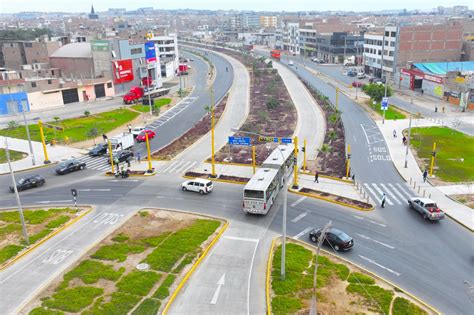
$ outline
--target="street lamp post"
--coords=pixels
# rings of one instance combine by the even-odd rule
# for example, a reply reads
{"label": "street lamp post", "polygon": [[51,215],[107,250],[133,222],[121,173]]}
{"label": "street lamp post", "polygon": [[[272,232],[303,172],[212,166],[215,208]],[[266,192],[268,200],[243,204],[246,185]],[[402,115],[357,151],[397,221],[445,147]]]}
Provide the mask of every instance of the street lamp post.
{"label": "street lamp post", "polygon": [[[385,77],[385,81],[384,96],[385,100],[387,97],[387,92],[388,84],[389,80],[388,73],[387,74]],[[385,119],[385,115],[386,109],[383,109],[383,118],[382,122],[384,125]],[[387,104],[388,106],[388,103]]]}
{"label": "street lamp post", "polygon": [[406,149],[405,158],[405,162],[404,167],[407,168],[407,164],[408,152],[410,144],[411,132],[412,118],[412,114],[410,113],[409,123],[408,134],[407,144]]}
{"label": "street lamp post", "polygon": [[[148,98],[149,107],[150,111],[149,109],[150,116],[152,116],[152,108],[153,110],[151,100],[150,81],[150,78],[147,74],[147,82]],[[148,75],[148,72],[147,73]]]}
{"label": "street lamp post", "polygon": [[31,154],[32,164],[33,166],[36,165],[35,161],[35,157],[32,145],[29,129],[29,127],[27,123],[25,112],[25,108],[24,103],[26,103],[27,102],[22,100],[21,105],[22,103],[22,111],[23,119],[27,135],[28,142],[29,146],[30,156]]}

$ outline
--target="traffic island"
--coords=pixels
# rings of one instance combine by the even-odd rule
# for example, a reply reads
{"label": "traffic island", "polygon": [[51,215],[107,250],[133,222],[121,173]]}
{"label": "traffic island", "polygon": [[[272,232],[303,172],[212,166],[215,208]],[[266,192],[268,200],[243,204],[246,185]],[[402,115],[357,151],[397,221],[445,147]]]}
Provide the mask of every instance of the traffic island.
{"label": "traffic island", "polygon": [[293,189],[289,191],[303,195],[323,200],[345,206],[353,208],[358,210],[365,211],[374,210],[374,205],[361,201],[342,196],[335,195],[330,193],[302,187],[301,189],[297,190]]}
{"label": "traffic island", "polygon": [[77,221],[91,211],[91,207],[80,207],[76,208],[68,207],[50,208],[28,208],[23,211],[26,230],[29,240],[28,244],[24,237],[19,213],[17,208],[5,209],[0,213],[0,270],[3,270],[24,256],[49,239]]}
{"label": "traffic island", "polygon": [[62,275],[57,278],[42,292],[31,301],[21,312],[32,314],[71,314],[75,313],[90,314],[153,314],[162,313],[176,293],[170,294],[180,288],[202,258],[227,226],[222,220],[208,217],[174,211],[155,209],[141,209],[113,233],[83,256],[79,261]]}
{"label": "traffic island", "polygon": [[[372,314],[376,313],[385,314],[439,314],[436,310],[412,295],[362,268],[326,251],[322,250],[317,259],[318,265],[316,281],[316,287],[317,309],[319,314],[356,314],[365,313]],[[267,273],[267,299],[268,314],[306,314],[310,313],[312,305],[314,273],[316,258],[316,248],[305,243],[288,240],[286,247],[286,265],[285,280],[281,280],[281,250],[280,239],[272,247],[269,257]]]}
{"label": "traffic island", "polygon": [[241,184],[246,184],[250,179],[250,178],[228,175],[221,174],[217,174],[213,177],[211,174],[207,173],[203,173],[192,171],[185,173],[184,178],[192,179],[197,178],[212,179],[210,180],[216,181],[232,183]]}
{"label": "traffic island", "polygon": [[[157,174],[154,167],[150,170],[128,170],[127,172],[128,176],[153,176]],[[107,173],[106,171],[106,176],[113,176],[122,177],[122,175],[121,174],[117,176],[116,174],[111,172],[112,171],[108,171]]]}

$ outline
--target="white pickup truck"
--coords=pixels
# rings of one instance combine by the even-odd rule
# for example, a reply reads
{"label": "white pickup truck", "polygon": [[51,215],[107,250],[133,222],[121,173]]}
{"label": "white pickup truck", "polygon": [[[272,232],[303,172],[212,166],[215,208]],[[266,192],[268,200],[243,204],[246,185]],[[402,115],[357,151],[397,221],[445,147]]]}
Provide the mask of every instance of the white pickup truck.
{"label": "white pickup truck", "polygon": [[424,198],[413,197],[408,200],[409,208],[414,209],[420,213],[425,220],[427,219],[432,221],[436,221],[444,219],[445,215],[443,211],[439,209],[436,203],[430,199]]}
{"label": "white pickup truck", "polygon": [[124,132],[109,139],[112,147],[112,151],[114,152],[131,148],[134,144],[134,138],[132,134],[130,133]]}

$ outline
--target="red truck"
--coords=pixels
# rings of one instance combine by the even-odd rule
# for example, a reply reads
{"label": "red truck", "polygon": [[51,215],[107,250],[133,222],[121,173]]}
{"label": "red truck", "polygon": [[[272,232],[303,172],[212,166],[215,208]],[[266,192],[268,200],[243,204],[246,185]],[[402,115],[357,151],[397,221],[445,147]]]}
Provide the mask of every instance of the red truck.
{"label": "red truck", "polygon": [[[130,89],[130,91],[123,96],[123,100],[124,104],[130,104],[135,103],[142,102],[147,105],[148,99],[148,94],[147,89],[142,88],[142,87],[135,86]],[[154,89],[151,86],[150,91],[150,95],[151,99],[168,94],[170,90],[169,88],[164,88]],[[142,99],[145,98],[145,100]]]}
{"label": "red truck", "polygon": [[179,64],[179,66],[177,70],[177,74],[178,76],[183,75],[188,75],[188,73],[190,68],[191,67],[186,64]]}
{"label": "red truck", "polygon": [[272,50],[271,51],[271,57],[276,59],[279,60],[280,60],[281,55],[281,51],[276,49]]}

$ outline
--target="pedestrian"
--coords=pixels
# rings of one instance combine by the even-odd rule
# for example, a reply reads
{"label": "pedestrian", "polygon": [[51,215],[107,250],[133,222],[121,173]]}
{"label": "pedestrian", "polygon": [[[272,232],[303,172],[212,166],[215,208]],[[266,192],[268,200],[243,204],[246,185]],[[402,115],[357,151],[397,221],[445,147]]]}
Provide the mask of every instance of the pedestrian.
{"label": "pedestrian", "polygon": [[402,139],[403,144],[406,145],[407,143],[407,137],[406,139],[405,134]]}
{"label": "pedestrian", "polygon": [[130,124],[127,125],[129,133],[131,133],[132,129],[132,125]]}
{"label": "pedestrian", "polygon": [[435,107],[435,113],[438,112],[438,108],[436,104]]}
{"label": "pedestrian", "polygon": [[442,109],[442,113],[445,113],[445,106],[443,104]]}
{"label": "pedestrian", "polygon": [[396,138],[397,136],[396,130],[394,128],[393,133],[393,138]]}
{"label": "pedestrian", "polygon": [[319,183],[319,173],[317,170],[315,173],[315,177],[314,182]]}
{"label": "pedestrian", "polygon": [[107,141],[108,138],[106,134],[104,133],[102,136],[104,141]]}
{"label": "pedestrian", "polygon": [[382,194],[381,207],[384,208],[386,200],[386,196],[385,193]]}
{"label": "pedestrian", "polygon": [[423,173],[423,181],[425,184],[428,174],[427,169],[425,169]]}
{"label": "pedestrian", "polygon": [[423,97],[424,92],[423,88],[422,90],[421,88],[421,94]]}
{"label": "pedestrian", "polygon": [[141,159],[141,155],[139,151],[137,154],[137,162],[140,163]]}

